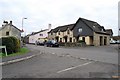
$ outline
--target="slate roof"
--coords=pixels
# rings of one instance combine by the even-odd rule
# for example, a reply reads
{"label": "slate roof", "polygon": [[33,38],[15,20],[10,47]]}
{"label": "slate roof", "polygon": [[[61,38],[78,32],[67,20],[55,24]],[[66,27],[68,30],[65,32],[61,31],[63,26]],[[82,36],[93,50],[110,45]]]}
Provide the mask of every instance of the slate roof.
{"label": "slate roof", "polygon": [[118,35],[119,36],[114,36],[112,37],[114,41],[115,40],[120,40],[120,36]]}
{"label": "slate roof", "polygon": [[[63,26],[59,26],[54,29],[53,29],[49,32],[48,33],[52,32],[56,32],[55,33],[59,30],[62,32],[66,30],[67,30],[68,27],[70,30],[73,30],[76,24],[81,20],[95,32],[97,33],[108,34],[110,33],[105,32],[105,31],[104,27],[99,25],[97,22],[89,20],[83,18],[79,18],[76,23],[72,24],[65,25]],[[103,31],[100,30],[104,29],[103,30]],[[94,26],[95,26],[95,27],[94,28]]]}
{"label": "slate roof", "polygon": [[[95,32],[101,34],[105,34],[109,35],[109,32],[108,34],[104,28],[104,26],[102,26],[96,22],[94,21],[88,20],[83,18],[79,18],[87,25]],[[103,28],[103,32],[102,30]],[[94,28],[94,26],[95,26],[95,27]]]}
{"label": "slate roof", "polygon": [[71,31],[73,27],[74,27],[75,23],[74,24],[70,24],[62,26],[59,26],[54,29],[51,29],[51,31],[47,33],[54,32],[55,32],[55,33],[59,31],[60,30],[62,32],[66,31],[68,27]]}
{"label": "slate roof", "polygon": [[112,37],[113,33],[112,29],[106,29],[106,32],[110,34]]}
{"label": "slate roof", "polygon": [[41,30],[37,32],[32,32],[34,33],[27,35],[29,36],[34,35],[38,33],[43,32],[49,29],[43,29],[45,30]]}
{"label": "slate roof", "polygon": [[4,29],[5,27],[10,25],[15,28],[21,32],[22,31],[15,26],[10,24],[7,24],[5,25],[1,27],[0,26],[0,30]]}

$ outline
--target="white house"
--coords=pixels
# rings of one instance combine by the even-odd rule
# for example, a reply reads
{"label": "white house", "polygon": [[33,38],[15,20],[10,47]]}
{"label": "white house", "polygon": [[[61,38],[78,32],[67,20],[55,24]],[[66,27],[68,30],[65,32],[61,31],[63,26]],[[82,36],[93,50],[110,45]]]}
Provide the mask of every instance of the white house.
{"label": "white house", "polygon": [[29,34],[29,43],[34,44],[35,44],[36,41],[43,42],[46,40],[47,40],[48,36],[48,33],[51,29],[51,24],[49,24],[48,29],[45,29],[37,32],[33,32],[30,36]]}

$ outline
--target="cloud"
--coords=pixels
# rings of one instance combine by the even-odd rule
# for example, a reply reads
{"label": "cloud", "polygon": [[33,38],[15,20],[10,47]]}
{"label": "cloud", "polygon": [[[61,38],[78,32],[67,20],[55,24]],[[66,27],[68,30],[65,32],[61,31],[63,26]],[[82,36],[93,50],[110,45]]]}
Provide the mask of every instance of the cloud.
{"label": "cloud", "polygon": [[52,23],[53,27],[54,28],[60,25],[68,24],[71,23],[75,23],[79,17],[81,17],[98,22],[99,23],[106,28],[112,28],[116,36],[117,34],[117,30],[116,32],[118,25],[118,0],[81,0],[0,0],[0,12],[3,12],[1,13],[0,14],[0,22],[2,26],[2,20],[13,20],[13,23],[21,29],[21,22],[23,17],[27,17],[28,19],[24,21],[24,27],[27,32],[25,33],[29,33],[33,31],[38,31],[42,29],[48,28],[48,24],[51,23]]}

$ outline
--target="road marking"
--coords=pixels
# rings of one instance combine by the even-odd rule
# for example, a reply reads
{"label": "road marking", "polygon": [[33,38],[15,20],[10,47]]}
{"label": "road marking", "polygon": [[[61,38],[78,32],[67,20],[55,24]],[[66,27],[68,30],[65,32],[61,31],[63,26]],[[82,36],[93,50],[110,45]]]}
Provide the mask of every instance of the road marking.
{"label": "road marking", "polygon": [[56,53],[51,53],[54,54]]}
{"label": "road marking", "polygon": [[70,70],[83,66],[87,65],[93,62],[89,62],[87,63],[86,63],[73,67],[62,70],[58,71],[57,73],[65,72],[66,71]]}

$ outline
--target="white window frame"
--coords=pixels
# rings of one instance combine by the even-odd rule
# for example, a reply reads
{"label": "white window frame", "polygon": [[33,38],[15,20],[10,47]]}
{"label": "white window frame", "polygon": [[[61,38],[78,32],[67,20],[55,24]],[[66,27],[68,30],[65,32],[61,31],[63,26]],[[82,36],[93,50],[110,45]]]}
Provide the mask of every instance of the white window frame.
{"label": "white window frame", "polygon": [[82,33],[82,28],[79,28],[78,31],[80,33]]}

